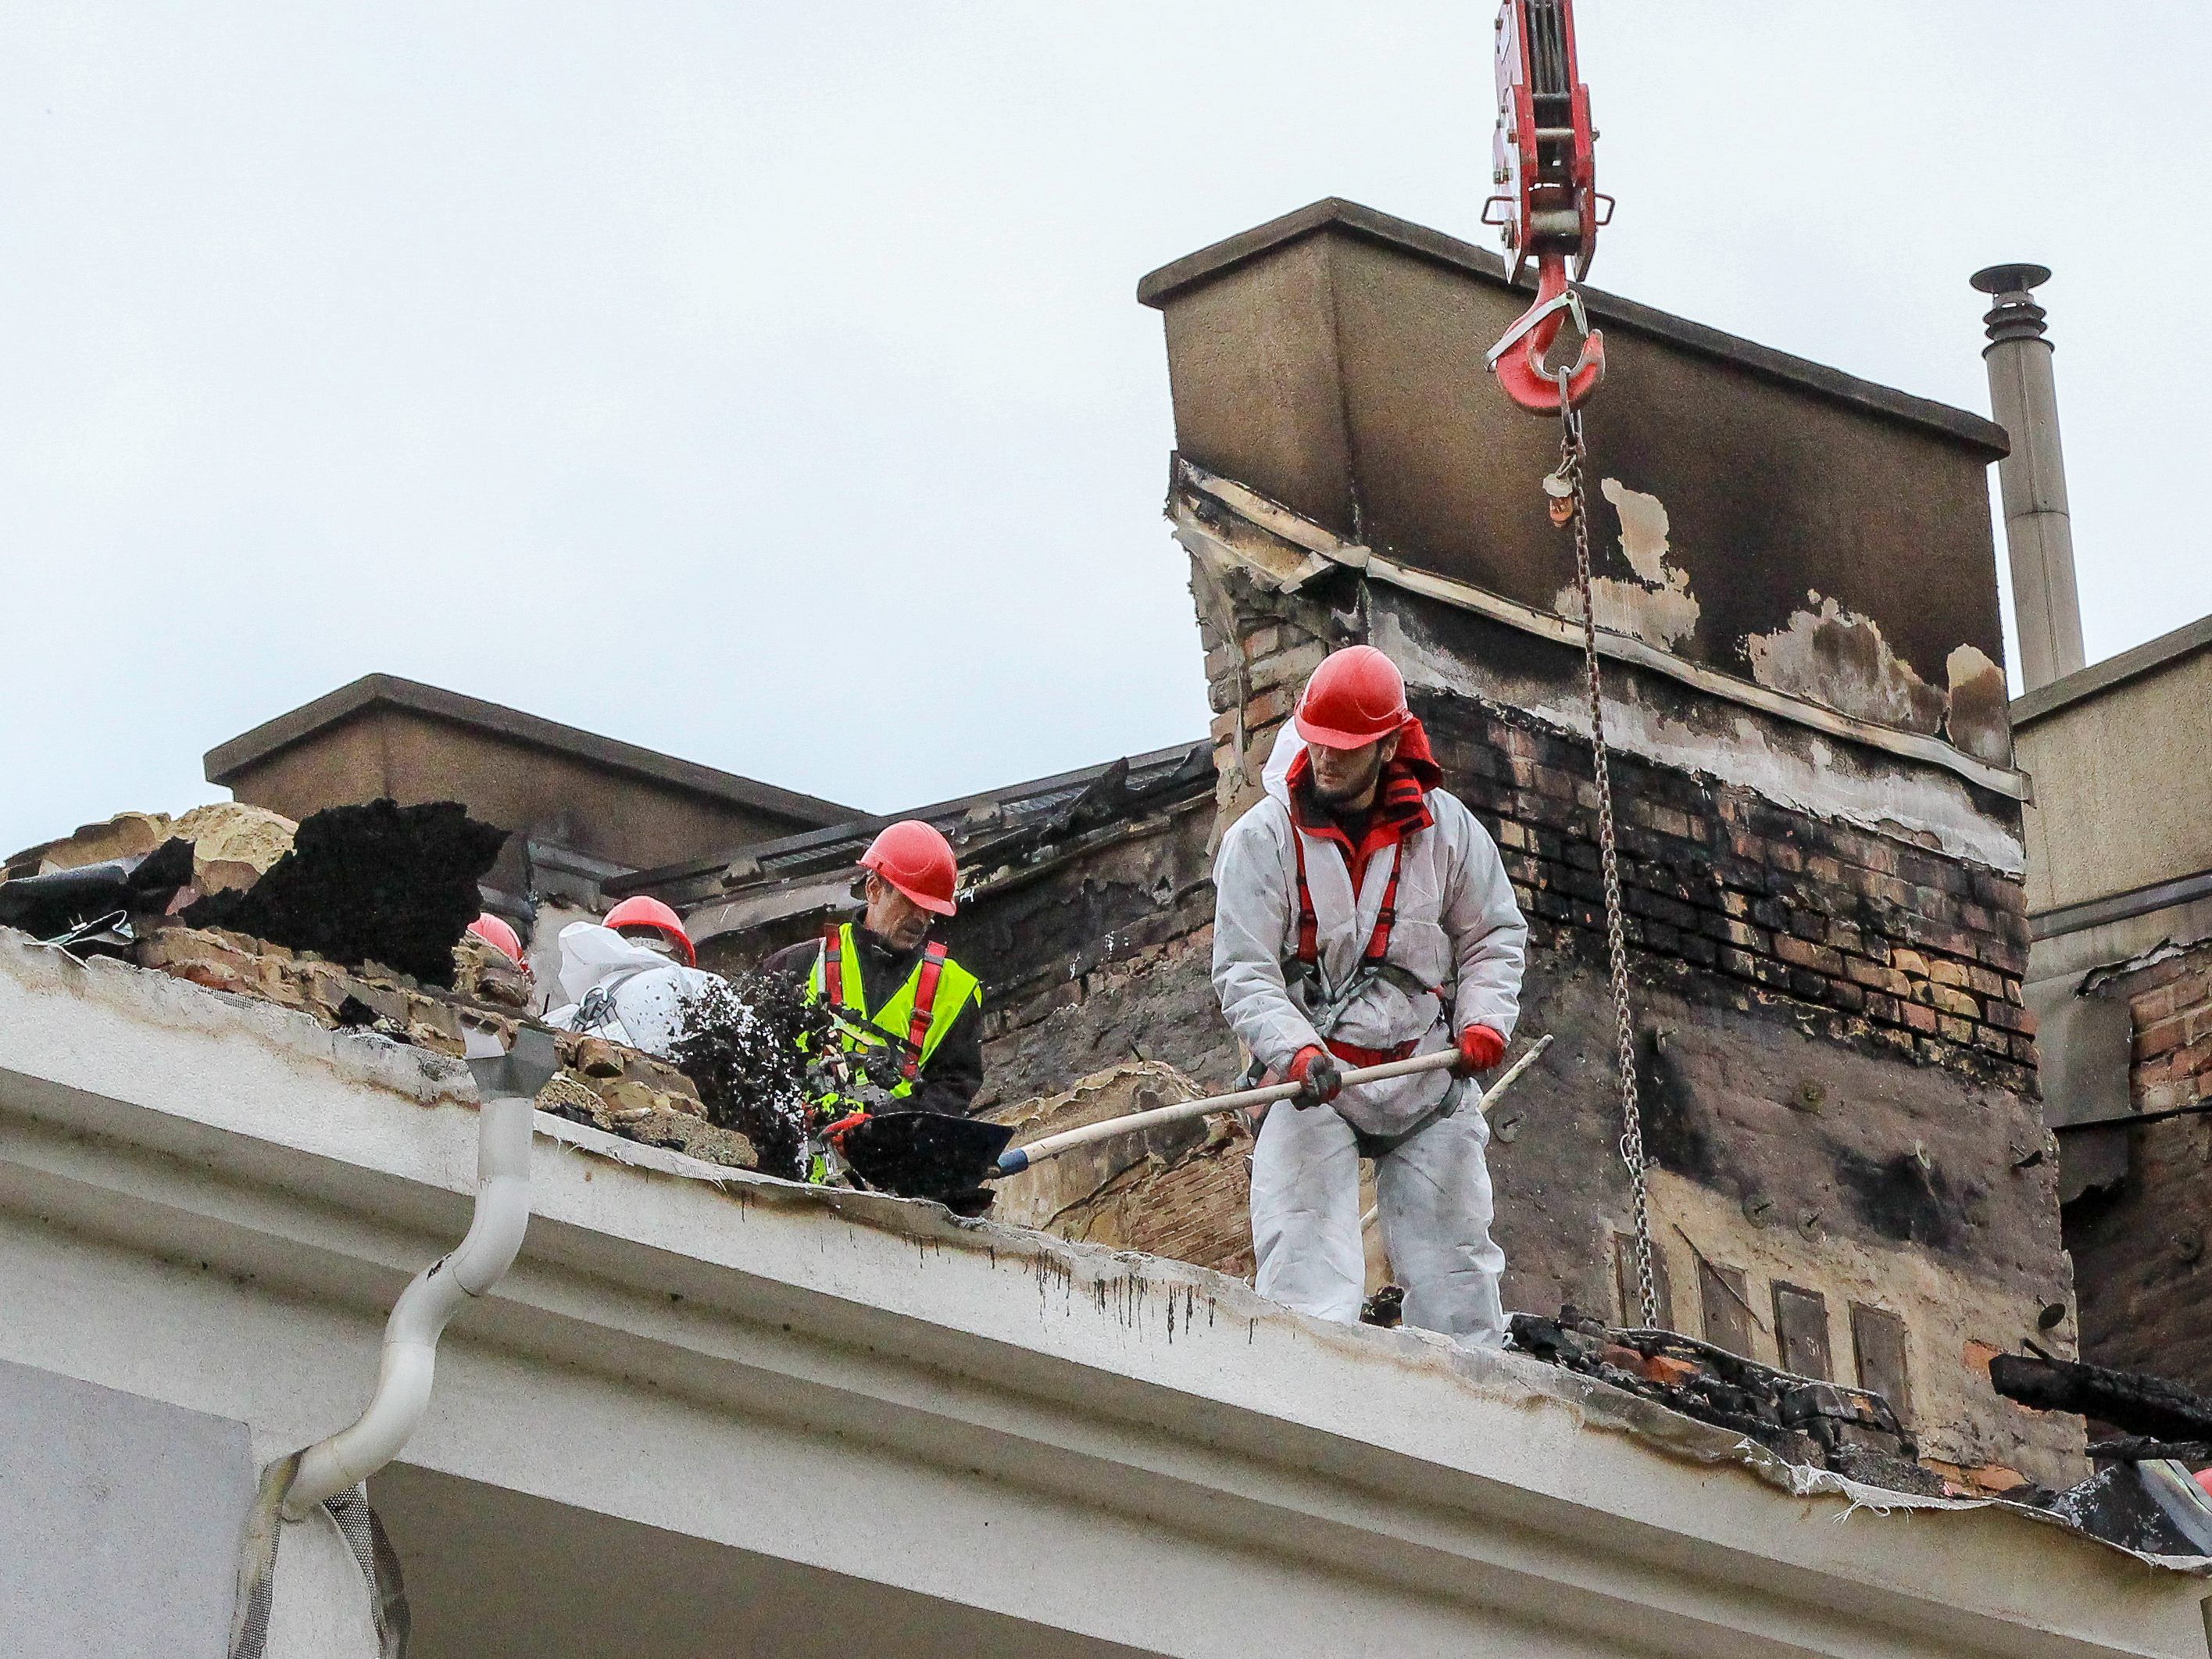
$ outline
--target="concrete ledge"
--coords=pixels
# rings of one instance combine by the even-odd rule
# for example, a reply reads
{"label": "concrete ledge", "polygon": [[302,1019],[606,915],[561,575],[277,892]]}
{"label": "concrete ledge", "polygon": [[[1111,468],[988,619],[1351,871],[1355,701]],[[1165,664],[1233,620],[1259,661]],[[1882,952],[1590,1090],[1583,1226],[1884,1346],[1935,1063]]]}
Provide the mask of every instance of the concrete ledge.
{"label": "concrete ledge", "polygon": [[2212,616],[2208,616],[2100,662],[2091,665],[2011,701],[2010,719],[2015,730],[2124,683],[2142,677],[2204,649],[2212,648]]}

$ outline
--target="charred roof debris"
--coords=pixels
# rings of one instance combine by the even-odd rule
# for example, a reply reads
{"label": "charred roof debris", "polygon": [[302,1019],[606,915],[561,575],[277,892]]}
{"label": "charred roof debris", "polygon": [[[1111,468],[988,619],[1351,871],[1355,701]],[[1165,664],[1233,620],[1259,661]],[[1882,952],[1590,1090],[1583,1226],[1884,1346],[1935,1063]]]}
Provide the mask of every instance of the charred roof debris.
{"label": "charred roof debris", "polygon": [[224,928],[351,966],[379,962],[427,984],[452,988],[455,971],[454,946],[483,908],[478,887],[507,838],[507,832],[475,821],[459,802],[440,802],[404,808],[386,799],[316,811],[301,822],[290,848],[249,887],[204,896],[179,913],[188,926]]}
{"label": "charred roof debris", "polygon": [[1736,1431],[1793,1464],[1827,1469],[1867,1486],[1939,1497],[1953,1490],[1942,1475],[1917,1462],[1917,1445],[1890,1401],[1876,1390],[1842,1387],[1828,1379],[1795,1375],[1673,1331],[1615,1330],[1569,1306],[1555,1320],[1516,1314],[1510,1323],[1513,1345],[1524,1352],[1667,1406],[1692,1419]]}

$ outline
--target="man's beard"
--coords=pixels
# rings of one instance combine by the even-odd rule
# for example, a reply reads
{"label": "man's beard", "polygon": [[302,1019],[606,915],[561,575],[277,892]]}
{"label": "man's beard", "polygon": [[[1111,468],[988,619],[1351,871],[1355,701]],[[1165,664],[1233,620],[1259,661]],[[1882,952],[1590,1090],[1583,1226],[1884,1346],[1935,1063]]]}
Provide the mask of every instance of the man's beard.
{"label": "man's beard", "polygon": [[1382,767],[1378,762],[1358,776],[1333,788],[1325,784],[1317,772],[1310,780],[1316,799],[1322,805],[1333,807],[1346,805],[1376,787]]}

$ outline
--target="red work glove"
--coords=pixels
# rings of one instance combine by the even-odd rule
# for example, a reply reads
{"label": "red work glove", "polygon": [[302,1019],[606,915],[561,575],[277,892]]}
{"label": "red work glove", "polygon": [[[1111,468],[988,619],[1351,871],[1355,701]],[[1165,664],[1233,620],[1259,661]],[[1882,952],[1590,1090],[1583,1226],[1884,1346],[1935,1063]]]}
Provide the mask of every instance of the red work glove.
{"label": "red work glove", "polygon": [[1324,1103],[1334,1098],[1342,1087],[1340,1065],[1334,1055],[1319,1045],[1310,1045],[1299,1051],[1287,1068],[1286,1079],[1302,1085],[1302,1093],[1292,1098],[1292,1105],[1301,1109],[1315,1104]]}
{"label": "red work glove", "polygon": [[1492,1069],[1504,1058],[1507,1040],[1492,1028],[1479,1024],[1470,1024],[1460,1031],[1456,1045],[1460,1057],[1458,1064],[1452,1068],[1456,1075],[1468,1076]]}
{"label": "red work glove", "polygon": [[822,1132],[824,1139],[842,1149],[845,1138],[869,1121],[869,1114],[866,1111],[858,1111],[850,1114],[825,1127]]}

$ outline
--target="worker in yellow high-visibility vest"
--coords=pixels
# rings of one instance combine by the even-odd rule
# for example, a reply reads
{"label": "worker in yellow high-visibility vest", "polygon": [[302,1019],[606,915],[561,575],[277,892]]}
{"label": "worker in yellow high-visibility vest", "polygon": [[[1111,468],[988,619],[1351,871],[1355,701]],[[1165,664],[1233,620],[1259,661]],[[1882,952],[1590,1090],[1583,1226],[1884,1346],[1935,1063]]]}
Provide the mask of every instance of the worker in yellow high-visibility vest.
{"label": "worker in yellow high-visibility vest", "polygon": [[954,853],[944,836],[925,821],[896,822],[881,831],[861,858],[866,910],[857,924],[848,921],[827,929],[822,937],[779,951],[763,965],[768,969],[806,976],[808,995],[837,1010],[847,1049],[886,1048],[900,1057],[903,1076],[892,1091],[903,1109],[964,1116],[982,1082],[980,982],[930,935],[934,919],[954,915],[957,872]]}

